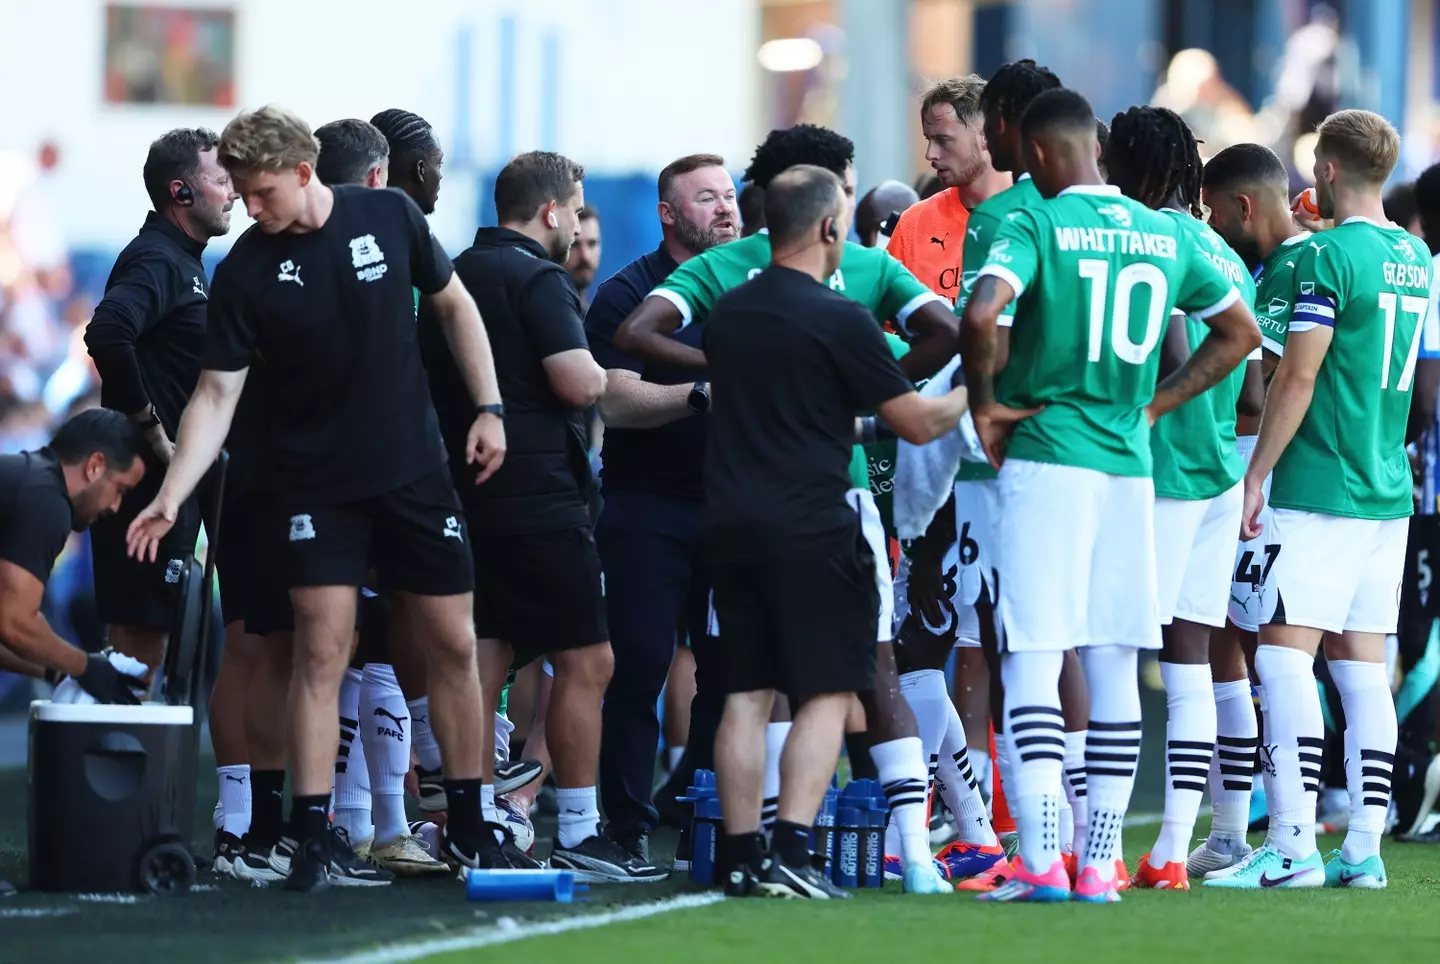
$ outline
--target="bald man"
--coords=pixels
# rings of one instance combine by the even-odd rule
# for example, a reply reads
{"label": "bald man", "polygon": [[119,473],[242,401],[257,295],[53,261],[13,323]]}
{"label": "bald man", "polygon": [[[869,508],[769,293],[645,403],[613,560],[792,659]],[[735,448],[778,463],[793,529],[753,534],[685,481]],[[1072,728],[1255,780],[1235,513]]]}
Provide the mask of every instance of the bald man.
{"label": "bald man", "polygon": [[883,241],[887,243],[899,214],[919,200],[917,193],[909,185],[893,180],[887,180],[873,188],[864,196],[857,207],[855,225],[861,244],[866,247],[878,247]]}

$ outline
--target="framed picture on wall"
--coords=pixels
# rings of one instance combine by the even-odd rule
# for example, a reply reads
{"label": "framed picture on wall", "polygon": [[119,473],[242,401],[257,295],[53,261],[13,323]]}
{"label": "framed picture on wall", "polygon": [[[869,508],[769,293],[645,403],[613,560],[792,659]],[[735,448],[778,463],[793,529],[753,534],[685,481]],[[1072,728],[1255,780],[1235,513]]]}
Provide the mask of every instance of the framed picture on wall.
{"label": "framed picture on wall", "polygon": [[233,107],[235,100],[235,11],[224,8],[178,8],[138,5],[110,4],[105,8],[104,77],[104,100],[111,104],[136,105],[149,104]]}

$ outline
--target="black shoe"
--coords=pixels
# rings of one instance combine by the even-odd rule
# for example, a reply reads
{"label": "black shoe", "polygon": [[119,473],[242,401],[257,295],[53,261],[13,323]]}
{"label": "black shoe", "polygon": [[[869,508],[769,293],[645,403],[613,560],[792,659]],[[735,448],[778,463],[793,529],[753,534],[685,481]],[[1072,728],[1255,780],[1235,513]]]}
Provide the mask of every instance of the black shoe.
{"label": "black shoe", "polygon": [[666,879],[667,873],[647,861],[643,861],[628,852],[612,839],[602,835],[593,835],[572,848],[562,848],[557,842],[549,861],[551,869],[572,870],[580,880],[605,883],[654,883]]}
{"label": "black shoe", "polygon": [[1397,820],[1393,833],[1396,838],[1412,840],[1416,837],[1423,836],[1420,832],[1440,796],[1440,756],[1421,756],[1400,746],[1396,752],[1392,798],[1396,808]]}
{"label": "black shoe", "polygon": [[737,898],[754,896],[758,896],[759,878],[753,869],[747,864],[742,864],[731,870],[725,882],[724,892],[727,897]]}
{"label": "black shoe", "polygon": [[247,835],[242,853],[232,862],[231,873],[237,879],[247,881],[253,886],[267,886],[271,883],[285,880],[289,873],[291,860],[296,844],[292,838],[283,838],[278,842],[269,844],[251,839]]}
{"label": "black shoe", "polygon": [[681,828],[678,840],[673,866],[674,871],[688,871],[691,866],[693,851],[692,832],[687,825]]}
{"label": "black shoe", "polygon": [[763,896],[784,898],[821,899],[851,899],[851,894],[836,886],[808,863],[797,867],[788,865],[777,857],[769,857],[759,870],[756,892]]}
{"label": "black shoe", "polygon": [[331,883],[329,871],[330,856],[328,852],[328,840],[320,837],[304,841],[296,850],[290,860],[290,869],[284,883],[284,889],[291,891],[308,892],[327,889]]}
{"label": "black shoe", "polygon": [[511,760],[495,764],[493,777],[496,795],[502,795],[522,788],[534,782],[540,775],[543,768],[540,762],[533,760]]}
{"label": "black shoe", "polygon": [[233,834],[222,830],[217,830],[215,840],[215,854],[212,865],[213,871],[217,876],[234,876],[233,866],[236,861],[240,860],[245,848],[242,839]]}
{"label": "black shoe", "polygon": [[[454,839],[447,828],[442,828],[438,844],[438,857],[460,871],[462,879],[465,870],[486,870],[511,869],[508,858],[502,851],[502,847],[496,834],[483,832],[474,840]],[[500,829],[497,824],[482,825]]]}
{"label": "black shoe", "polygon": [[504,862],[501,866],[519,870],[544,870],[544,864],[527,854],[518,847],[513,833],[506,825],[493,822],[485,822],[483,827],[493,839],[498,841],[499,850]]}
{"label": "black shoe", "polygon": [[394,882],[395,876],[392,872],[358,856],[351,847],[347,830],[340,827],[332,827],[331,831],[329,868],[330,882],[337,886],[356,887],[368,887],[385,886]]}
{"label": "black shoe", "polygon": [[0,898],[9,897],[14,896],[17,892],[15,886],[7,881],[0,879]]}

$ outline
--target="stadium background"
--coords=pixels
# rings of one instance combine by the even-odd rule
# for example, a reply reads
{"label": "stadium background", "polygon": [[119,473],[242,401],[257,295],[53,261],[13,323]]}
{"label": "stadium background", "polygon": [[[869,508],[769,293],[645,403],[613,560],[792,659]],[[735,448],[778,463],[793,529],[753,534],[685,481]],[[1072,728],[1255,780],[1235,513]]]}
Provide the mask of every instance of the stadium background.
{"label": "stadium background", "polygon": [[[148,206],[139,178],[145,148],[164,129],[201,124],[219,130],[238,109],[277,101],[316,124],[396,106],[431,119],[446,150],[445,179],[433,228],[452,254],[464,247],[477,224],[494,224],[489,198],[493,175],[511,154],[536,147],[562,151],[587,166],[586,194],[604,223],[601,280],[657,243],[653,176],[672,157],[695,151],[719,151],[738,175],[764,131],[803,120],[836,127],[855,140],[861,191],[888,177],[910,181],[925,169],[914,99],[927,80],[972,71],[985,75],[1010,58],[1033,55],[1088,95],[1103,118],[1133,103],[1154,102],[1177,109],[1194,127],[1207,155],[1241,140],[1268,142],[1291,164],[1296,190],[1306,183],[1310,129],[1340,106],[1376,109],[1400,129],[1405,147],[1396,181],[1410,179],[1436,157],[1440,0],[721,0],[418,0],[404,6],[322,0],[192,0],[176,4],[108,4],[100,0],[0,0],[0,298],[0,452],[37,447],[69,411],[97,402],[97,384],[80,338],[115,255],[138,227]],[[0,876],[23,876],[24,772],[24,724],[29,682],[0,674],[0,786],[10,804],[0,810]],[[91,648],[99,644],[90,595],[88,543],[73,538],[51,585],[46,611],[62,634]],[[10,931],[18,955],[43,948],[51,961],[93,954],[95,935],[129,935],[158,950],[151,921],[95,911],[57,943],[54,930]],[[1163,735],[1163,696],[1153,684],[1146,693],[1147,745],[1135,809],[1158,811],[1161,791],[1156,740]],[[326,934],[270,896],[252,908],[276,916],[276,929]],[[223,938],[251,929],[243,917],[196,919]],[[211,266],[249,222],[238,209],[233,232],[206,252]],[[448,911],[406,926],[441,931],[461,919]],[[1264,925],[1229,909],[1225,927]],[[738,951],[740,931],[709,945]],[[1400,907],[1369,921],[1384,927]],[[172,948],[199,960],[183,939]]]}

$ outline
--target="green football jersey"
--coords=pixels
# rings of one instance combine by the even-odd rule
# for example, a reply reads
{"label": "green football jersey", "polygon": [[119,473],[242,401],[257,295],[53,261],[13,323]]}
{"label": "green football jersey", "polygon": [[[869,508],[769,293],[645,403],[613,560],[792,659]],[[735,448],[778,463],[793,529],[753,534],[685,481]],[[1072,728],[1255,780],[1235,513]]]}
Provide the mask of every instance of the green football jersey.
{"label": "green football jersey", "polygon": [[[962,289],[955,308],[957,315],[962,315],[970,292],[988,254],[992,242],[999,228],[1013,218],[1018,210],[1039,204],[1043,201],[1029,174],[1025,174],[1011,187],[984,201],[971,212],[964,244],[962,266]],[[956,477],[958,482],[995,479],[998,473],[987,463],[964,460]],[[1002,312],[998,324],[1006,327],[1013,323],[1016,300],[1011,301]]]}
{"label": "green football jersey", "polygon": [[[1245,464],[1236,447],[1237,405],[1248,363],[1242,362],[1233,373],[1215,386],[1159,419],[1150,432],[1155,496],[1183,500],[1211,499],[1234,486],[1244,473]],[[1235,286],[1248,306],[1254,304],[1256,285],[1243,260],[1208,226],[1184,212],[1168,209],[1164,211],[1178,222],[1183,232],[1192,235],[1198,248]],[[1208,334],[1208,325],[1192,316],[1186,318],[1189,346],[1193,351]]]}
{"label": "green football jersey", "polygon": [[1044,411],[1016,425],[1007,449],[1012,458],[1082,467],[1121,476],[1151,476],[1152,464],[1145,407],[1154,395],[1158,368],[1157,346],[1174,308],[1204,319],[1223,310],[1241,295],[1175,218],[1147,208],[1108,185],[1078,185],[1061,192],[1056,198],[1018,211],[997,232],[979,276],[994,275],[1010,284],[1018,298],[1007,366],[998,379],[996,393],[1001,402],[1020,407],[1046,406]]}
{"label": "green football jersey", "polygon": [[1293,236],[1283,242],[1262,261],[1256,280],[1257,286],[1254,311],[1262,336],[1262,348],[1278,356],[1282,356],[1295,296],[1294,272],[1297,261],[1311,235],[1307,232]]}
{"label": "green football jersey", "polygon": [[[678,308],[682,316],[682,326],[705,318],[723,293],[747,281],[769,266],[771,258],[770,240],[767,232],[762,231],[757,234],[715,247],[685,262],[651,293],[666,298]],[[892,321],[903,330],[911,313],[926,302],[937,301],[949,306],[947,300],[931,291],[898,261],[881,248],[867,248],[852,242],[845,242],[841,263],[828,283],[831,289],[863,305],[882,321]]]}
{"label": "green football jersey", "polygon": [[1273,506],[1347,517],[1382,520],[1412,515],[1412,476],[1404,446],[1420,339],[1429,306],[1430,255],[1425,243],[1394,224],[1381,225],[1357,216],[1307,240],[1294,268],[1295,290],[1289,332],[1295,335],[1322,325],[1333,328],[1333,340],[1317,373],[1313,396],[1302,423],[1274,469],[1270,501]]}
{"label": "green football jersey", "polygon": [[[897,439],[887,438],[865,446],[856,446],[850,467],[851,480],[854,487],[868,487],[874,499],[886,533],[893,535],[893,492],[895,465],[898,447]],[[898,360],[908,353],[909,347],[904,340],[886,331],[885,337],[894,357]]]}

